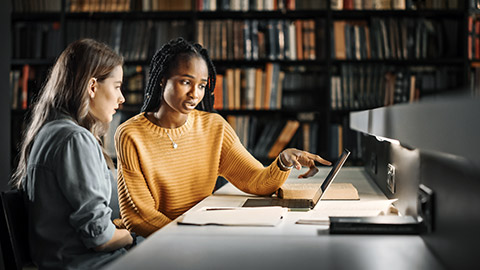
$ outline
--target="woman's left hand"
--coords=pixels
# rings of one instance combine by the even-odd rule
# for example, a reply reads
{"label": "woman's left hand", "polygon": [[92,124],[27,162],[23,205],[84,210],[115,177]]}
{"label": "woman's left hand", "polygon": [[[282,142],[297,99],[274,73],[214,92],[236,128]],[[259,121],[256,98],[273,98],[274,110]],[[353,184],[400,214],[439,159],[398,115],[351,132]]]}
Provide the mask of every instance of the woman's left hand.
{"label": "woman's left hand", "polygon": [[315,164],[315,160],[316,161],[324,165],[331,165],[331,162],[324,159],[317,155],[304,151],[293,148],[288,148],[281,152],[279,158],[281,159],[281,163],[288,167],[294,166],[298,171],[304,166],[309,167],[309,170],[305,173],[299,176],[299,178],[307,178],[315,175],[319,171]]}

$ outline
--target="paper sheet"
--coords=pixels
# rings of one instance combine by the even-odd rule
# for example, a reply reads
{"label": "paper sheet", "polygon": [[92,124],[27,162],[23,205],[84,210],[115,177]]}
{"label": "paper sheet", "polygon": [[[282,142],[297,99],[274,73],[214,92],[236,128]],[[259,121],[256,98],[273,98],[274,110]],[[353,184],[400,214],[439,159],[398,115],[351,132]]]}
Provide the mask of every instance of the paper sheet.
{"label": "paper sheet", "polygon": [[363,216],[372,216],[385,215],[390,213],[390,209],[392,205],[397,199],[391,200],[358,201],[346,201],[326,202],[322,202],[313,210],[309,212],[295,223],[300,224],[325,225],[329,225],[329,216],[352,216],[356,217]]}
{"label": "paper sheet", "polygon": [[179,220],[179,224],[200,225],[213,225],[236,226],[275,226],[282,220],[283,216],[287,213],[288,209],[280,207],[233,207],[218,208],[206,207],[194,212],[188,212]]}

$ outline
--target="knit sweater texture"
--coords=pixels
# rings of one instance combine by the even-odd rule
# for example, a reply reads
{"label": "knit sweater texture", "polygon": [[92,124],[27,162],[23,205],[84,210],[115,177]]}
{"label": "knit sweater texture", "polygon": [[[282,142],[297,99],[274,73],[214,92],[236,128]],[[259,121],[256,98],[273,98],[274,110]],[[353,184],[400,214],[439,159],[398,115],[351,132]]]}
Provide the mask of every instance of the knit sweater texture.
{"label": "knit sweater texture", "polygon": [[[280,170],[277,165],[277,159],[266,168],[250,154],[241,143],[232,127],[218,114],[194,110],[189,116],[185,124],[178,128],[168,129],[157,126],[151,122],[141,113],[131,118],[118,127],[115,136],[115,142],[118,160],[118,185],[120,209],[123,223],[127,229],[145,237],[166,225],[212,193],[218,176],[222,176],[239,189],[250,194],[269,195],[275,192],[287,179],[289,172]],[[174,141],[179,146],[175,149],[173,145]]]}

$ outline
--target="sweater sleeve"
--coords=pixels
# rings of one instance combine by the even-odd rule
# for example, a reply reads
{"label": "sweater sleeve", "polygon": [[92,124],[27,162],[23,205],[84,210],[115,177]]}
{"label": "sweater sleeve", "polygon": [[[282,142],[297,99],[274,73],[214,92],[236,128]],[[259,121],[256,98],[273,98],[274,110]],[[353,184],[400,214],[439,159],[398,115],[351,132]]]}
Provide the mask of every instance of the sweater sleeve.
{"label": "sweater sleeve", "polygon": [[277,163],[278,156],[268,167],[265,167],[249,153],[241,143],[234,131],[226,122],[225,124],[224,145],[226,146],[222,150],[222,155],[219,173],[235,186],[245,192],[258,195],[272,195],[285,181],[288,178],[290,171],[283,171],[278,168]]}
{"label": "sweater sleeve", "polygon": [[132,231],[139,235],[146,237],[157,230],[169,223],[172,220],[159,211],[157,206],[141,170],[137,149],[131,137],[125,129],[119,127],[116,132],[115,137],[115,144],[118,160],[118,188],[120,209],[122,220],[128,230]]}

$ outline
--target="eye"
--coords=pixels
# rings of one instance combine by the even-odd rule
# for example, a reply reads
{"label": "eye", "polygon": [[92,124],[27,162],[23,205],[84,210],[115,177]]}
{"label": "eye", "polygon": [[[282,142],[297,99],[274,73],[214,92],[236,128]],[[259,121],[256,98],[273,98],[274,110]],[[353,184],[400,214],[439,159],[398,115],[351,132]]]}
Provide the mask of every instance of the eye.
{"label": "eye", "polygon": [[181,83],[182,85],[186,85],[190,84],[190,81],[188,80],[182,80]]}
{"label": "eye", "polygon": [[203,90],[207,89],[206,88],[206,84],[202,84],[198,86],[200,87],[199,88]]}

